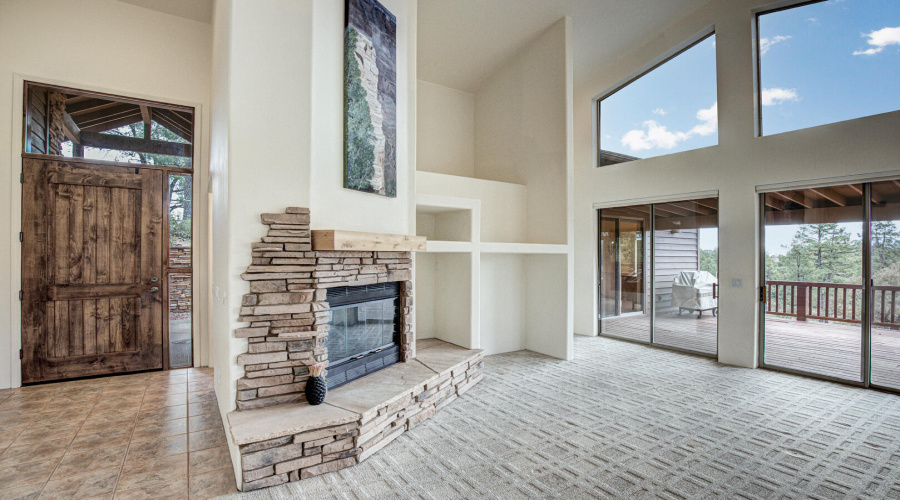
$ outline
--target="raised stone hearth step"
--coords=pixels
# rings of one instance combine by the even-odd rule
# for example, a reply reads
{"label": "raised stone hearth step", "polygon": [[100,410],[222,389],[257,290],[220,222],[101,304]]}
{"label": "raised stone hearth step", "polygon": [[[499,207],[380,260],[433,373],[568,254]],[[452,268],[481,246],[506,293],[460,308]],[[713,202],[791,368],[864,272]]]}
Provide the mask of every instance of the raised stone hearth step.
{"label": "raised stone hearth step", "polygon": [[483,351],[466,349],[434,339],[416,341],[417,358],[384,369],[330,391],[324,404],[313,407],[305,403],[289,404],[228,413],[228,421],[233,443],[240,448],[243,492],[306,478],[352,466],[376,453],[406,431],[415,427],[454,400],[482,379]]}

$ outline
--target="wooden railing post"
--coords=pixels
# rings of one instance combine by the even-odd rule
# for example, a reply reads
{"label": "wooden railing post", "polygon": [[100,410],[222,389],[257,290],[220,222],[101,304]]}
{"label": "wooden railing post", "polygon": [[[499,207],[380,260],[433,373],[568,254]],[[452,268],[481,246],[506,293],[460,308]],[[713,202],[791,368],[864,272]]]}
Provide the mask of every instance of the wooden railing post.
{"label": "wooden railing post", "polygon": [[808,304],[807,294],[808,286],[804,284],[797,284],[797,321],[807,321],[807,302]]}

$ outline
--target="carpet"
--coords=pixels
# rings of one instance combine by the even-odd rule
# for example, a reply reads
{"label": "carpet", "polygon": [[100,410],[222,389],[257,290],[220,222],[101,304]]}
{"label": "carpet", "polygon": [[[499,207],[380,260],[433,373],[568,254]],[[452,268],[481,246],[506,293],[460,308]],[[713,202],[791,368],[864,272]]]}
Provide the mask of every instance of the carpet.
{"label": "carpet", "polygon": [[306,498],[324,499],[619,498],[637,499],[648,498],[841,498],[900,499],[900,396],[771,371],[728,367],[703,358],[605,338],[575,336],[575,360],[567,362],[524,351],[485,357],[485,380],[462,397],[358,466],[269,489],[222,498],[271,499]]}

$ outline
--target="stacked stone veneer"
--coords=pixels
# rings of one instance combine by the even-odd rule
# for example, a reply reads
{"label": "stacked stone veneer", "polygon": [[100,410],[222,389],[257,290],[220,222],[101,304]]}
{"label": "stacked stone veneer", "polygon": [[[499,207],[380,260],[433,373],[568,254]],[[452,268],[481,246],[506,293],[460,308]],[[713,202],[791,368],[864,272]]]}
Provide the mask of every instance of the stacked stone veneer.
{"label": "stacked stone veneer", "polygon": [[249,327],[236,329],[235,336],[248,339],[248,352],[237,357],[238,364],[244,367],[245,375],[237,381],[237,407],[241,410],[305,401],[304,390],[310,364],[327,361],[326,341],[329,317],[326,296],[328,288],[391,282],[401,282],[401,361],[408,361],[413,355],[411,257],[410,252],[338,251],[312,251],[309,210],[305,208],[288,208],[285,213],[261,214],[262,223],[269,227],[267,236],[252,245],[252,264],[241,277],[250,283],[250,292],[243,297],[239,321],[249,323]]}
{"label": "stacked stone veneer", "polygon": [[416,387],[383,404],[361,414],[359,420],[339,425],[312,430],[240,446],[243,492],[307,478],[355,465],[377,452],[405,432],[415,427],[468,390],[482,379],[483,353],[474,350],[471,358],[435,376]]}

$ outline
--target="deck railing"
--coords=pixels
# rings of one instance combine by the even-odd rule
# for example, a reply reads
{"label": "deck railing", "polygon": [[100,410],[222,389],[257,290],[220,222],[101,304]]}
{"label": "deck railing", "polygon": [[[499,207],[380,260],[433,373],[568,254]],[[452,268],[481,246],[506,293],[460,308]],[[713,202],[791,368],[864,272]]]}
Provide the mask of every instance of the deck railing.
{"label": "deck railing", "polygon": [[[862,285],[787,281],[766,281],[766,291],[767,297],[766,314],[794,317],[799,321],[810,319],[855,323],[862,323]],[[900,312],[896,311],[898,294],[900,286],[873,286],[874,326],[895,327],[900,326]]]}

